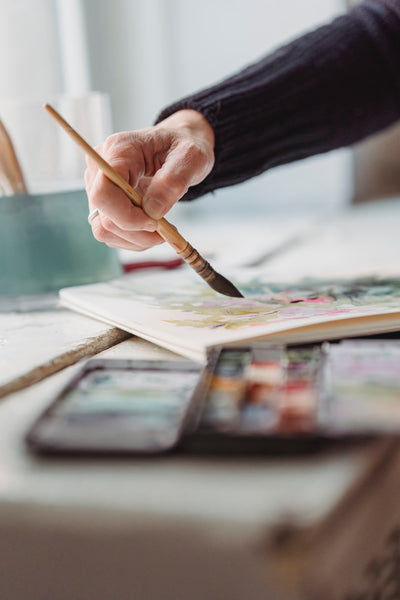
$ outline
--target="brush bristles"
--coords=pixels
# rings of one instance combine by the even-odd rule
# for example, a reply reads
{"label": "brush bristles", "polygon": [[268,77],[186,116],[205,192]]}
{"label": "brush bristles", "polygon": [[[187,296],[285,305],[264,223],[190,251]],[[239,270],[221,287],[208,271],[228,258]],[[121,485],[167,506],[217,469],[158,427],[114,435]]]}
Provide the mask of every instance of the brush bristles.
{"label": "brush bristles", "polygon": [[214,277],[208,279],[207,282],[210,286],[214,290],[226,296],[231,297],[243,298],[244,297],[241,293],[230,281],[220,274],[214,271]]}
{"label": "brush bristles", "polygon": [[198,251],[187,242],[185,248],[182,250],[178,251],[178,253],[188,265],[196,271],[210,286],[214,290],[224,295],[231,297],[243,297],[239,290],[227,279],[215,271],[207,261],[200,255]]}

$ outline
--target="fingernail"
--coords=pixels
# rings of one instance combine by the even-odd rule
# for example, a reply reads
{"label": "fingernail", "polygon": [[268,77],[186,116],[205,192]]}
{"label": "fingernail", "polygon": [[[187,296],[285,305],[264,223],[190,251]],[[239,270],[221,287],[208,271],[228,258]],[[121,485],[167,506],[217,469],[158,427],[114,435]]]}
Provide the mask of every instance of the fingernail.
{"label": "fingernail", "polygon": [[158,219],[162,217],[164,213],[164,207],[162,201],[156,198],[148,198],[144,201],[144,205],[143,207],[145,211],[148,216],[154,219]]}

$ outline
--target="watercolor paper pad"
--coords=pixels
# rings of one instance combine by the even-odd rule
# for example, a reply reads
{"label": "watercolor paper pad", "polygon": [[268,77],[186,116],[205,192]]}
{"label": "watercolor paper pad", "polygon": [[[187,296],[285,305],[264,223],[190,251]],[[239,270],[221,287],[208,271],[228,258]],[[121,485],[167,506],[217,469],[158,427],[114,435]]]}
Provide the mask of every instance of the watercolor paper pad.
{"label": "watercolor paper pad", "polygon": [[127,276],[111,282],[63,289],[60,293],[62,304],[74,310],[118,327],[194,360],[204,361],[207,349],[217,345],[224,345],[265,337],[285,343],[298,343],[400,330],[400,276],[377,277],[372,275],[355,278],[315,279],[305,278],[288,281],[273,279],[271,271],[248,269],[231,275],[232,282],[246,295],[244,299],[228,298],[213,291],[189,268],[185,267],[174,272],[161,272]]}

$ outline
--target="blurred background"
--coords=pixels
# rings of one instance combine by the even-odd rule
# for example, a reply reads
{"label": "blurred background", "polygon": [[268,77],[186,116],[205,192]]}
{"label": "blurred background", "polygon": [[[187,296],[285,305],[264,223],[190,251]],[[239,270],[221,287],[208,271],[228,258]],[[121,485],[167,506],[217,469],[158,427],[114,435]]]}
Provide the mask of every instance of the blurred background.
{"label": "blurred background", "polygon": [[[0,0],[0,117],[6,120],[4,114],[19,103],[50,101],[60,95],[85,97],[93,91],[103,92],[111,103],[102,111],[110,111],[98,134],[149,126],[163,107],[174,100],[220,79],[301,33],[329,20],[347,9],[345,0],[308,0],[283,2],[278,0],[171,0],[71,0]],[[240,209],[251,206],[256,210],[324,211],[337,208],[351,201],[354,195],[354,155],[348,150],[341,150],[276,169],[239,186],[219,191],[210,198],[195,203],[194,213],[208,211],[211,203],[213,210]],[[359,154],[358,175],[366,159],[370,160],[372,150]]]}

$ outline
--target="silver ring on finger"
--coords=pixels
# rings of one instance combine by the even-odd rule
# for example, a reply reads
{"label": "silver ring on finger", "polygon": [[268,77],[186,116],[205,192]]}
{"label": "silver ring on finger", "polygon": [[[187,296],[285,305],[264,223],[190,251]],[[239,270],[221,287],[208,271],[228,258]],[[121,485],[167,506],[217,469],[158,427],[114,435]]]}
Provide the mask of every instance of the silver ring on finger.
{"label": "silver ring on finger", "polygon": [[91,226],[91,224],[94,218],[98,216],[100,213],[99,214],[99,209],[96,208],[90,212],[88,216],[88,222]]}

